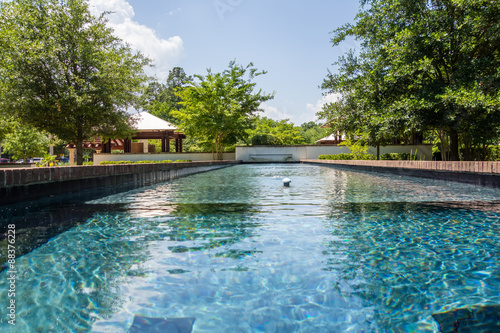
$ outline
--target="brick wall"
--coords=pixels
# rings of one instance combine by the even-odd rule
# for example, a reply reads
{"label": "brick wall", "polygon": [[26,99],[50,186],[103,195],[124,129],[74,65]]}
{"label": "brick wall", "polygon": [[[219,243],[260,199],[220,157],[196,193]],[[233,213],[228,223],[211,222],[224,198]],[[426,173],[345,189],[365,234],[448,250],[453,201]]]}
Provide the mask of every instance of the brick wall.
{"label": "brick wall", "polygon": [[22,168],[0,169],[0,187],[9,187],[56,182],[68,181],[103,177],[121,175],[159,172],[187,168],[233,164],[238,162],[232,161],[209,161],[205,162],[188,162],[144,164],[103,165],[95,166],[72,166],[64,167]]}
{"label": "brick wall", "polygon": [[500,187],[500,162],[453,161],[448,162],[438,161],[393,161],[385,160],[381,161],[369,160],[364,161],[358,160],[315,160],[305,159],[300,162],[328,165],[344,168],[367,171],[388,173],[409,176],[447,180],[494,187]]}
{"label": "brick wall", "polygon": [[452,161],[448,162],[438,161],[402,161],[380,160],[379,161],[369,160],[364,161],[358,160],[307,160],[300,160],[306,162],[316,162],[330,164],[348,165],[369,166],[389,168],[410,169],[424,170],[443,171],[492,174],[500,174],[500,162],[495,161],[491,162],[471,161]]}
{"label": "brick wall", "polygon": [[157,164],[139,164],[59,167],[45,168],[0,169],[0,204],[7,204],[29,200],[34,200],[49,196],[71,192],[76,193],[85,190],[101,188],[115,189],[134,186],[146,186],[188,175],[207,171],[240,163],[236,161],[208,161],[206,162],[185,162]]}

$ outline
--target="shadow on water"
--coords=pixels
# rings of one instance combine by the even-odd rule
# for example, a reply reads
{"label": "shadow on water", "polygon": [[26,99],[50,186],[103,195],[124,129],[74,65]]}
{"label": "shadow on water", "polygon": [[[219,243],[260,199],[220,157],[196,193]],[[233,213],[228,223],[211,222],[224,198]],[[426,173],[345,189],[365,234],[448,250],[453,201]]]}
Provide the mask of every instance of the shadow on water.
{"label": "shadow on water", "polygon": [[[51,205],[38,211],[34,210],[29,210],[23,215],[19,214],[6,218],[0,218],[0,248],[7,248],[7,227],[10,223],[15,225],[16,236],[15,240],[17,257],[27,254],[36,248],[46,243],[52,238],[80,224],[84,223],[97,213],[112,212],[116,212],[125,210],[125,205],[87,205],[86,204],[69,204]],[[3,255],[0,259],[0,272],[5,268],[4,264],[8,258]]]}
{"label": "shadow on water", "polygon": [[[132,207],[127,204],[111,204],[73,205],[50,207],[44,210],[47,236],[54,228],[53,234],[59,234],[48,241],[49,236],[42,238],[45,245],[16,260],[17,269],[23,272],[23,283],[18,284],[17,297],[23,302],[18,311],[18,328],[27,332],[43,328],[44,331],[89,331],[95,321],[108,317],[127,302],[119,288],[124,279],[146,277],[150,271],[141,264],[151,259],[152,251],[151,245],[164,241],[172,241],[171,252],[203,251],[210,252],[212,256],[236,259],[254,254],[250,250],[238,249],[237,244],[245,238],[254,236],[254,229],[259,225],[250,221],[255,209],[251,204],[186,204],[178,203],[166,208],[168,215],[153,217],[138,217],[140,208]],[[23,241],[29,243],[39,237],[40,226],[36,222],[36,216],[40,216],[40,212],[30,212],[34,217],[24,217],[24,229],[20,229],[19,233],[25,235]],[[186,273],[185,267],[167,271],[172,275]],[[3,280],[0,284],[0,290],[8,290]],[[72,319],[67,321],[57,320],[70,315]],[[62,207],[66,207],[66,213],[57,210]],[[32,288],[36,288],[37,293],[33,293]],[[0,296],[6,296],[0,291]],[[38,295],[44,295],[42,300]],[[71,216],[71,221],[66,220]]]}
{"label": "shadow on water", "polygon": [[374,307],[375,318],[381,327],[393,327],[395,331],[422,331],[431,330],[432,314],[457,308],[499,302],[498,293],[500,286],[500,260],[496,255],[500,250],[500,216],[497,208],[499,203],[457,202],[439,202],[421,203],[394,202],[390,203],[333,203],[326,224],[331,234],[323,254],[326,258],[324,269],[338,274],[338,292],[362,298],[368,307]]}
{"label": "shadow on water", "polygon": [[[52,238],[80,224],[84,223],[96,213],[107,212],[119,212],[127,209],[125,205],[115,204],[86,204],[87,200],[105,197],[144,187],[140,184],[127,183],[117,186],[82,191],[75,193],[70,193],[55,195],[42,199],[31,201],[23,201],[18,203],[6,205],[0,205],[0,248],[7,248],[7,227],[10,223],[15,225],[16,239],[16,257],[24,255],[44,244]],[[4,270],[5,256],[0,256],[0,272]]]}
{"label": "shadow on water", "polygon": [[[19,301],[17,311],[17,321],[14,332],[66,332],[73,331],[84,332],[89,331],[94,320],[109,316],[126,301],[120,293],[119,285],[126,277],[143,276],[146,272],[136,264],[146,261],[149,255],[148,244],[141,241],[130,241],[135,237],[139,237],[152,228],[146,220],[132,219],[125,213],[109,214],[94,213],[87,221],[59,235],[29,254],[16,259],[16,269],[22,277],[16,285],[16,297]],[[0,296],[7,298],[6,281],[0,281]],[[68,317],[72,320],[60,320]]]}

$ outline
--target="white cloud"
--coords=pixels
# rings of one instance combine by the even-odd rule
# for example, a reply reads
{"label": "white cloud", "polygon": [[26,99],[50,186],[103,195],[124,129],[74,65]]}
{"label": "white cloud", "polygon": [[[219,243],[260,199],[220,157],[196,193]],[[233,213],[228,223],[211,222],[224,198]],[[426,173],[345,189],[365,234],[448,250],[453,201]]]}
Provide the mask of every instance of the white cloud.
{"label": "white cloud", "polygon": [[315,116],[317,112],[321,111],[324,105],[330,103],[337,101],[340,97],[340,94],[334,93],[332,93],[324,96],[314,104],[309,103],[306,105],[308,112],[312,112]]}
{"label": "white cloud", "polygon": [[105,11],[113,12],[107,15],[109,21],[109,26],[115,31],[115,35],[127,43],[135,50],[139,51],[153,60],[155,67],[147,73],[151,75],[156,75],[159,79],[163,79],[168,75],[168,71],[177,64],[184,55],[184,51],[183,40],[178,36],[171,37],[167,39],[160,38],[154,30],[133,20],[135,14],[131,5],[125,0],[90,0],[89,3],[92,14],[97,15]]}
{"label": "white cloud", "polygon": [[260,106],[260,108],[264,110],[263,114],[261,114],[261,117],[266,117],[274,120],[278,120],[290,119],[291,117],[283,112],[282,112],[275,107],[269,105],[264,102]]}

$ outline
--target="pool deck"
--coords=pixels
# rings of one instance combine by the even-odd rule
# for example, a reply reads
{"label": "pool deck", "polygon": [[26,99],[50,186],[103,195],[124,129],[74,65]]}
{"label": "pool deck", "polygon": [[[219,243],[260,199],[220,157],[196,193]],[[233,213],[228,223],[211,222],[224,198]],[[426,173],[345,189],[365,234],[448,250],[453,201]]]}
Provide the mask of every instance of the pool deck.
{"label": "pool deck", "polygon": [[500,187],[500,162],[494,161],[490,162],[476,161],[415,161],[367,160],[332,160],[302,159],[301,163],[324,165],[346,169],[375,172],[389,173],[399,175],[419,177],[453,181],[492,187]]}

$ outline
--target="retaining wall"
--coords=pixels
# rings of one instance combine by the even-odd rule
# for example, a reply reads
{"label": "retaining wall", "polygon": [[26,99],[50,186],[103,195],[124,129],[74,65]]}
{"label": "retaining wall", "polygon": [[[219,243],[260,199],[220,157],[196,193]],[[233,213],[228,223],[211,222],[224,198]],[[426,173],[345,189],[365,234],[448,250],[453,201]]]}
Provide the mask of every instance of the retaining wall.
{"label": "retaining wall", "polygon": [[[317,159],[320,155],[324,155],[346,153],[350,153],[350,151],[346,146],[330,145],[290,145],[286,146],[237,146],[235,159],[245,162],[282,162],[286,154],[291,156],[285,159],[290,162],[298,162],[305,159]],[[432,160],[432,145],[423,144],[421,145],[393,145],[380,147],[380,154],[391,153],[408,153],[417,154],[417,160]],[[370,147],[367,153],[376,155],[376,147]]]}
{"label": "retaining wall", "polygon": [[375,172],[381,172],[393,174],[447,180],[494,187],[500,187],[500,162],[494,161],[489,162],[475,161],[452,161],[448,162],[442,161],[391,161],[387,160],[381,161],[325,160],[309,159],[305,159],[300,162],[328,165],[344,168]]}
{"label": "retaining wall", "polygon": [[169,180],[195,173],[203,172],[240,163],[236,161],[209,161],[205,162],[189,162],[142,164],[105,165],[93,166],[79,166],[57,167],[0,169],[0,205],[25,200],[30,200],[57,194],[95,188],[120,185],[126,183],[135,183],[139,185],[147,185]]}
{"label": "retaining wall", "polygon": [[[183,153],[123,153],[119,154],[115,153],[101,153],[93,155],[93,159],[94,165],[98,165],[102,161],[154,161],[173,160],[171,161],[180,160],[203,161],[213,161],[215,156],[214,154],[210,153],[194,153],[187,152]],[[235,160],[235,152],[231,153],[223,153],[223,160]]]}

